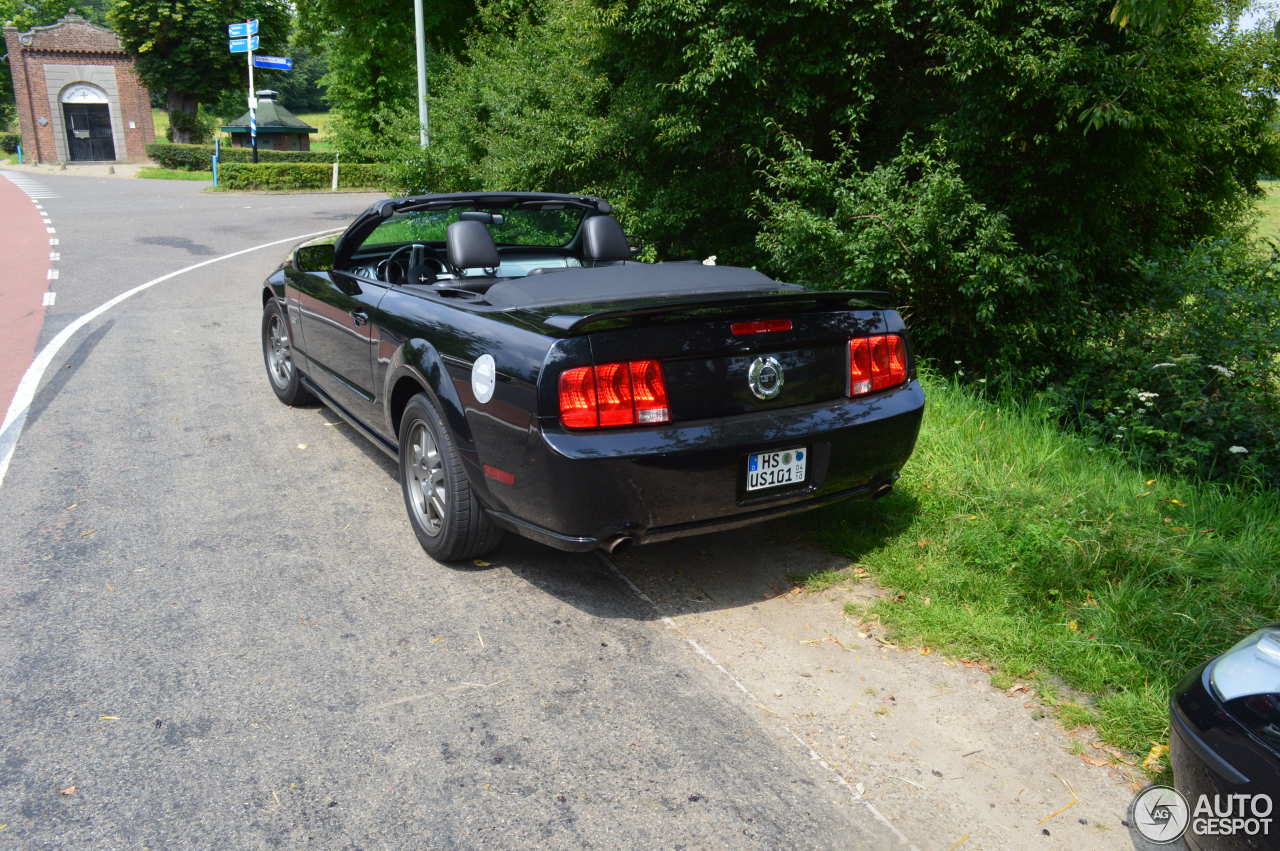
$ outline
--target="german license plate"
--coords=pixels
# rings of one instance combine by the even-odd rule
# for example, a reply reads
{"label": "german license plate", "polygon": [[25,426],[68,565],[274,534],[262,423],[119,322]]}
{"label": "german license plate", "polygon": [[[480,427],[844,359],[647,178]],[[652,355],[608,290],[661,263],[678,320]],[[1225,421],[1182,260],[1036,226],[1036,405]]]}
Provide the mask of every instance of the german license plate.
{"label": "german license plate", "polygon": [[808,453],[804,447],[784,450],[748,454],[746,491],[753,491],[803,482],[805,478]]}

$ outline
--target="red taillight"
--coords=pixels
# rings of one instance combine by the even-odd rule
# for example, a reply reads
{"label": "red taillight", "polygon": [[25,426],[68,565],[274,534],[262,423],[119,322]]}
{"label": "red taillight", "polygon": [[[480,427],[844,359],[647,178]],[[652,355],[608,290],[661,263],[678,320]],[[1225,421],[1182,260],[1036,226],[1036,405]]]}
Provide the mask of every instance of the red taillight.
{"label": "red taillight", "polygon": [[654,424],[670,421],[667,395],[661,366],[655,359],[603,364],[592,367],[576,367],[561,373],[559,388],[561,422],[567,428],[588,428]]}
{"label": "red taillight", "polygon": [[902,337],[895,335],[876,335],[868,337],[854,338],[849,341],[849,395],[856,396],[899,385],[907,380],[907,362],[905,342]]}
{"label": "red taillight", "polygon": [[656,360],[631,361],[629,365],[633,386],[633,395],[637,424],[646,424],[668,422],[670,418],[666,388],[661,366]]}
{"label": "red taillight", "polygon": [[598,424],[602,427],[613,427],[634,424],[635,418],[630,371],[626,363],[611,363],[595,366],[595,375],[598,399]]}
{"label": "red taillight", "polygon": [[736,322],[731,324],[730,329],[733,335],[744,335],[769,332],[791,331],[793,327],[792,319],[771,319],[765,320]]}
{"label": "red taillight", "polygon": [[559,390],[561,421],[567,428],[588,428],[597,427],[599,420],[598,416],[596,386],[593,368],[588,366],[569,369],[560,375]]}

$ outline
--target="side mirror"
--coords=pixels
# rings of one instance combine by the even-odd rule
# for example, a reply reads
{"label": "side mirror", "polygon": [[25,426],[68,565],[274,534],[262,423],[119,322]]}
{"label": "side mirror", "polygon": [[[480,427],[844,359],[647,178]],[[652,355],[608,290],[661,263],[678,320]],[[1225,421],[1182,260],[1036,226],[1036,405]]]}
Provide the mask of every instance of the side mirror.
{"label": "side mirror", "polygon": [[335,258],[335,246],[330,243],[299,246],[294,253],[294,265],[297,270],[305,272],[326,272],[333,269]]}

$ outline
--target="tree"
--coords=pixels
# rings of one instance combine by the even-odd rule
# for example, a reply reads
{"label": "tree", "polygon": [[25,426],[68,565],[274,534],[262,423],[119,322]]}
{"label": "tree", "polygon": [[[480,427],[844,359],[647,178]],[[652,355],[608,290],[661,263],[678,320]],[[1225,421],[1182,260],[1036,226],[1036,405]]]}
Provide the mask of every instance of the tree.
{"label": "tree", "polygon": [[[378,130],[382,123],[381,115],[389,107],[405,103],[416,111],[416,87],[413,4],[407,0],[298,0],[299,43],[329,54],[329,70],[321,80],[326,89],[326,99],[346,122],[363,125],[362,129]],[[453,51],[461,47],[475,9],[475,0],[433,0],[424,6],[424,21],[429,51]]]}
{"label": "tree", "polygon": [[174,141],[191,141],[199,125],[196,116],[198,105],[216,100],[222,91],[237,84],[244,85],[246,65],[243,55],[228,53],[226,25],[256,17],[260,22],[261,51],[278,50],[288,43],[290,16],[287,0],[117,0],[109,14],[110,22],[126,49],[135,56],[140,77],[151,90],[165,91]]}

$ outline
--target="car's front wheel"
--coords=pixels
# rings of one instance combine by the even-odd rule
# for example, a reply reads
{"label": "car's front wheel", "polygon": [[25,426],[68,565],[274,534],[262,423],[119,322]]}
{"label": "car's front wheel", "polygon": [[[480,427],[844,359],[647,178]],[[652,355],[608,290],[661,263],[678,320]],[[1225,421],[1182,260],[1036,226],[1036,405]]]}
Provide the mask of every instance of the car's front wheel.
{"label": "car's front wheel", "polygon": [[403,496],[413,529],[422,547],[434,558],[441,561],[456,561],[474,558],[493,550],[501,542],[502,530],[496,526],[476,497],[467,478],[457,446],[440,412],[425,394],[417,394],[406,406],[399,430],[399,465]]}
{"label": "car's front wheel", "polygon": [[301,378],[293,359],[290,333],[282,307],[276,299],[270,299],[265,306],[262,319],[261,332],[264,362],[271,387],[280,400],[289,405],[301,405],[314,401],[314,397],[301,382]]}

